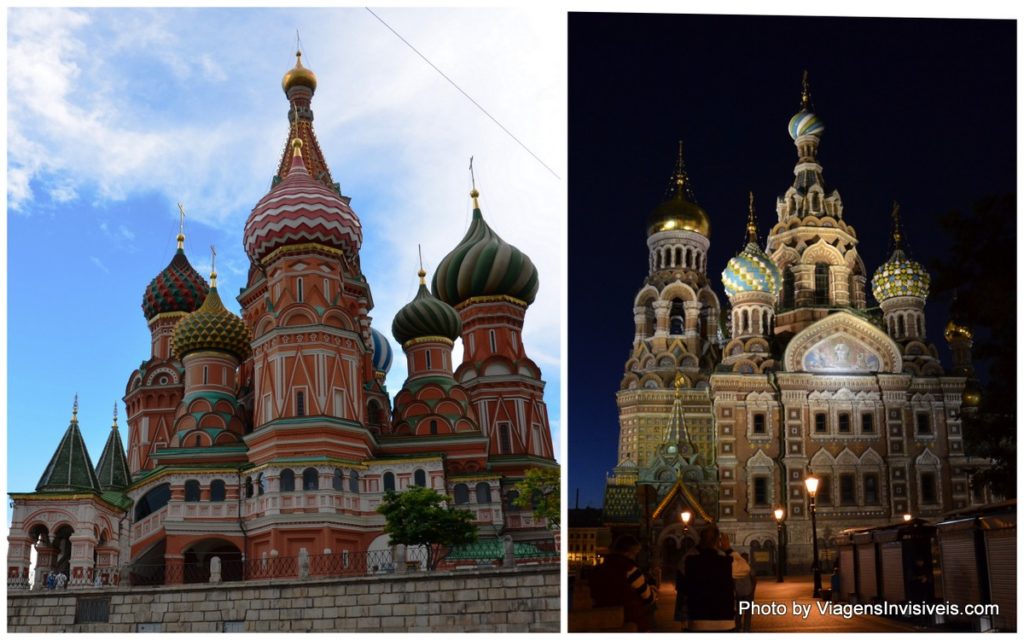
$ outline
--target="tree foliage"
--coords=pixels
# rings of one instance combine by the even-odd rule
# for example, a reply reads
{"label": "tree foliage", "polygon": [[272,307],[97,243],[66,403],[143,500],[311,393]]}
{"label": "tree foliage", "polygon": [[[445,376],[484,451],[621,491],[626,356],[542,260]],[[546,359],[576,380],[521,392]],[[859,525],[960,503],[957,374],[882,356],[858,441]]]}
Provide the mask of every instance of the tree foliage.
{"label": "tree foliage", "polygon": [[427,563],[430,570],[434,570],[446,554],[445,550],[457,545],[476,542],[477,534],[472,512],[460,509],[449,509],[445,507],[446,497],[429,488],[415,486],[401,492],[388,491],[377,510],[386,518],[385,532],[389,534],[392,544],[403,544],[409,546],[424,545],[428,554]]}
{"label": "tree foliage", "polygon": [[561,492],[560,469],[556,468],[528,469],[523,479],[516,484],[515,489],[519,495],[513,500],[513,504],[521,508],[532,510],[536,516],[545,518],[550,528],[558,528],[560,524],[560,517],[561,511],[560,500]]}
{"label": "tree foliage", "polygon": [[1014,308],[1016,294],[1016,271],[1014,263],[1016,252],[1016,194],[986,197],[976,203],[970,212],[953,211],[940,217],[940,226],[953,240],[949,257],[937,260],[931,265],[934,292],[956,290],[956,300],[951,311],[958,321],[974,331],[973,355],[982,384],[982,401],[977,414],[964,413],[962,420],[966,454],[994,460],[992,467],[975,474],[973,481],[987,483],[996,494],[1011,498],[1016,496],[1016,315]]}

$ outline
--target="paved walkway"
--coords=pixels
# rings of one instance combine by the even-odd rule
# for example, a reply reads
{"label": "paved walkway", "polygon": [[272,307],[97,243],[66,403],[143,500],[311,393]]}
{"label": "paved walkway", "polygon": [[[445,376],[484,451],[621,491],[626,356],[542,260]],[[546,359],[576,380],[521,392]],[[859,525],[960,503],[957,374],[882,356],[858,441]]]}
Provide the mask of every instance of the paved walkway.
{"label": "paved walkway", "polygon": [[[817,601],[812,597],[813,585],[811,576],[788,577],[781,584],[768,577],[761,578],[758,584],[755,602],[762,605],[777,604],[775,613],[753,614],[751,628],[755,632],[912,632],[919,629],[910,624],[876,616],[854,616],[848,619],[841,616],[821,615],[816,605]],[[666,582],[660,586],[656,619],[657,630],[663,632],[679,632],[682,624],[672,619],[675,602],[675,591],[674,584]],[[793,615],[794,602],[803,609],[810,608],[807,616]],[[784,606],[784,613],[776,613]]]}

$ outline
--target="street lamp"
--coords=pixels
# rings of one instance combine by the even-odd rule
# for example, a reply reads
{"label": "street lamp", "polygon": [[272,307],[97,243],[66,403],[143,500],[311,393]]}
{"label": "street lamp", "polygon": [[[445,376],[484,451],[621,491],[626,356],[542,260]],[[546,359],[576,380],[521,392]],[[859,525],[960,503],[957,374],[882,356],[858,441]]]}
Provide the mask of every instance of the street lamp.
{"label": "street lamp", "polygon": [[812,524],[813,560],[813,579],[814,589],[813,596],[818,599],[821,594],[822,585],[818,551],[818,542],[816,530],[816,505],[815,498],[819,483],[819,479],[812,474],[805,479],[805,483],[808,494],[810,498],[809,505]]}
{"label": "street lamp", "polygon": [[681,518],[683,525],[684,530],[684,534],[688,532],[688,526],[690,521],[692,517],[692,513],[688,510],[681,513]]}
{"label": "street lamp", "polygon": [[783,538],[783,522],[785,511],[782,507],[774,509],[774,514],[777,524],[777,582],[783,583],[783,556],[782,552]]}
{"label": "street lamp", "polygon": [[903,515],[903,519],[906,523],[910,523],[913,518],[912,514],[908,513],[907,513]]}

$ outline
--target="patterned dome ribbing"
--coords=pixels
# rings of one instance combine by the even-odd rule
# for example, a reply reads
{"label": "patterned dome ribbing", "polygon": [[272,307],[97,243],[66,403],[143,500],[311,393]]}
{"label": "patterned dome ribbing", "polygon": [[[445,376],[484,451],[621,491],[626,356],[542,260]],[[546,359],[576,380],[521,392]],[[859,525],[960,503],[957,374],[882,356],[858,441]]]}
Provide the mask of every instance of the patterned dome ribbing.
{"label": "patterned dome ribbing", "polygon": [[356,258],[362,242],[361,223],[352,209],[337,193],[309,175],[302,157],[300,138],[293,141],[293,160],[287,177],[270,190],[254,208],[245,225],[243,239],[245,251],[253,261],[258,263],[277,248],[289,245],[314,243],[341,250],[350,262]]}
{"label": "patterned dome ribbing", "polygon": [[182,359],[189,353],[202,350],[220,351],[234,355],[239,362],[245,360],[251,351],[249,330],[240,318],[226,309],[219,296],[214,279],[209,294],[201,307],[182,320],[176,325],[172,338],[172,348],[176,358]]}
{"label": "patterned dome ribbing", "polygon": [[722,280],[726,294],[730,299],[739,293],[756,291],[775,295],[781,287],[781,275],[773,260],[763,251],[757,242],[757,230],[753,199],[751,192],[749,214],[747,227],[748,235],[748,243],[736,256],[730,259],[722,275]]}
{"label": "patterned dome ribbing", "polygon": [[790,136],[795,140],[801,136],[812,135],[820,137],[824,130],[824,123],[812,110],[810,102],[810,91],[807,71],[804,71],[803,80],[803,89],[801,101],[801,110],[790,119],[788,129]]}
{"label": "patterned dome ribbing", "polygon": [[142,306],[147,322],[160,313],[179,312],[190,313],[199,307],[205,299],[209,288],[206,281],[190,264],[183,250],[179,248],[167,267],[150,282],[144,293]]}
{"label": "patterned dome ribbing", "polygon": [[393,352],[389,342],[385,336],[378,330],[371,328],[371,334],[373,350],[372,363],[375,371],[386,373],[390,370],[393,358]]}
{"label": "patterned dome ribbing", "polygon": [[894,203],[892,215],[893,221],[892,237],[894,250],[889,259],[877,269],[872,279],[872,293],[879,303],[892,298],[906,296],[926,298],[929,292],[930,282],[930,275],[921,264],[909,258],[902,249],[902,236],[900,228],[898,203]]}
{"label": "patterned dome ribbing", "polygon": [[437,336],[454,341],[461,334],[461,321],[457,312],[450,306],[430,293],[424,281],[425,272],[421,270],[420,275],[421,280],[417,294],[412,301],[405,305],[397,312],[392,325],[392,333],[400,345],[404,345],[412,339]]}
{"label": "patterned dome ribbing", "polygon": [[502,240],[484,220],[477,201],[478,194],[475,190],[470,194],[474,199],[473,219],[469,229],[462,240],[440,263],[433,277],[432,287],[435,297],[454,307],[471,298],[485,296],[509,296],[530,305],[534,301],[539,287],[538,273],[530,258],[515,247]]}

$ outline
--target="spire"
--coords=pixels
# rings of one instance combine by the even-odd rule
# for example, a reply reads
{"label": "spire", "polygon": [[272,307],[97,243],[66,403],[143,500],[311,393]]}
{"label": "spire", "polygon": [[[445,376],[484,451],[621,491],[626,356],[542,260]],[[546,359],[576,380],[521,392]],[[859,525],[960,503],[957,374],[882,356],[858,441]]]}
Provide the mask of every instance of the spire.
{"label": "spire", "polygon": [[681,389],[684,383],[684,379],[682,375],[677,372],[674,381],[674,398],[668,430],[666,432],[665,443],[669,445],[688,444],[692,447],[683,416],[682,399]]}
{"label": "spire", "polygon": [[122,491],[132,482],[126,456],[117,427],[117,403],[114,402],[114,415],[112,428],[96,468],[96,474],[101,491]]}
{"label": "spire", "polygon": [[754,195],[751,190],[749,193],[749,208],[747,224],[746,230],[747,228],[748,243],[758,244],[756,215],[754,203]]}
{"label": "spire", "polygon": [[677,160],[666,193],[666,200],[673,196],[677,199],[684,199],[692,203],[696,204],[696,199],[685,168],[684,151],[683,141],[680,139],[678,143]]}
{"label": "spire", "polygon": [[422,286],[426,286],[425,278],[426,272],[423,267],[422,252],[421,245],[418,245],[419,261],[419,272],[418,270],[419,284]]}
{"label": "spire", "polygon": [[78,425],[78,398],[76,393],[71,421],[67,429],[36,487],[36,492],[49,492],[72,493],[86,491],[99,493],[100,486]]}
{"label": "spire", "polygon": [[902,235],[900,225],[900,220],[899,213],[900,207],[898,202],[894,200],[891,215],[893,223],[891,238],[894,246],[894,252],[902,250]]}
{"label": "spire", "polygon": [[179,251],[183,251],[183,245],[185,238],[183,230],[183,227],[185,215],[185,211],[181,202],[179,202],[178,206],[180,214],[179,221],[179,233],[177,237],[177,248]]}
{"label": "spire", "polygon": [[291,142],[292,152],[292,159],[288,175],[295,171],[300,171],[308,174],[303,157],[302,152],[303,143],[302,139],[298,137],[294,137]]}
{"label": "spire", "polygon": [[340,187],[334,182],[313,130],[313,112],[311,106],[311,101],[317,85],[316,75],[302,63],[303,52],[301,48],[297,48],[295,66],[285,74],[282,83],[290,107],[288,111],[289,131],[274,182],[275,185],[286,177],[293,165],[294,151],[290,149],[295,138],[301,139],[303,143],[304,162],[308,174],[328,187],[340,192]]}
{"label": "spire", "polygon": [[806,69],[803,72],[802,84],[801,105],[802,110],[811,111],[810,100],[810,94],[809,75]]}
{"label": "spire", "polygon": [[473,167],[473,155],[470,159],[469,170],[471,174],[472,188],[470,194],[472,201],[474,211],[480,210],[479,201],[478,203],[479,192],[476,188],[475,181],[475,175]]}
{"label": "spire", "polygon": [[216,254],[216,250],[214,245],[211,245],[210,249],[211,251],[211,264],[210,287],[211,289],[215,289],[217,285],[216,283],[217,275],[215,266]]}

